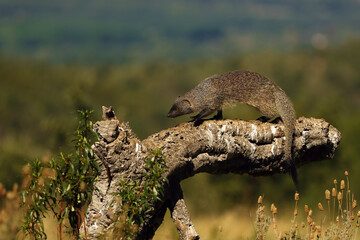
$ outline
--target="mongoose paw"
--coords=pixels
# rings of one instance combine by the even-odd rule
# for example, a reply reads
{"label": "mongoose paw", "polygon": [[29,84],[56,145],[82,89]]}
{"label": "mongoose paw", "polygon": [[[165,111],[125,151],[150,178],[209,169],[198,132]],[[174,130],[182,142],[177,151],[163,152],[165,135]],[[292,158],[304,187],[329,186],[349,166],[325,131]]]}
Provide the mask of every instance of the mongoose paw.
{"label": "mongoose paw", "polygon": [[223,119],[223,117],[222,110],[219,110],[216,115],[215,115],[209,120],[219,120]]}
{"label": "mongoose paw", "polygon": [[203,119],[195,119],[191,122],[194,122],[194,126],[196,127],[201,125],[205,120]]}

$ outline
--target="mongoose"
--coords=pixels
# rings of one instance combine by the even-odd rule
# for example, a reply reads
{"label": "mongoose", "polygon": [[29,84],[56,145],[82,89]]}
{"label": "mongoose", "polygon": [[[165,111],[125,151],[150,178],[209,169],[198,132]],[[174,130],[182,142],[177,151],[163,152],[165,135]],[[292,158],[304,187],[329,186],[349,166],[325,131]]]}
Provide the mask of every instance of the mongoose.
{"label": "mongoose", "polygon": [[197,115],[192,117],[195,122],[201,121],[201,119],[217,111],[217,115],[213,118],[218,119],[222,119],[222,108],[227,105],[230,105],[237,102],[245,103],[258,109],[263,116],[262,118],[268,120],[280,116],[284,124],[285,138],[285,150],[284,159],[287,164],[287,169],[290,173],[297,190],[298,188],[297,172],[292,158],[292,154],[291,150],[292,146],[295,120],[295,112],[291,102],[283,90],[269,79],[257,73],[248,71],[233,71],[221,75],[217,75],[207,78],[183,96],[178,97],[172,106],[167,116],[172,118],[191,113],[199,112]]}

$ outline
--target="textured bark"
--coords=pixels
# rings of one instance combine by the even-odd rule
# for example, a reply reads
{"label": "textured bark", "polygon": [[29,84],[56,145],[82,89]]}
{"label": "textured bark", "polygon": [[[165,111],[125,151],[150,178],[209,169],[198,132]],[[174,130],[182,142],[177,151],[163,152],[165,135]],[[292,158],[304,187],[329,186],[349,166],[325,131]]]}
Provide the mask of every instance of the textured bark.
{"label": "textured bark", "polygon": [[[138,239],[150,239],[162,222],[166,209],[170,209],[171,215],[182,239],[200,239],[192,223],[184,201],[179,183],[183,180],[201,172],[207,172],[213,174],[231,173],[257,175],[270,175],[278,173],[285,173],[284,164],[281,160],[283,155],[284,138],[283,123],[263,123],[259,121],[225,120],[208,120],[197,126],[192,123],[184,123],[172,128],[161,131],[150,136],[142,141],[135,135],[127,123],[120,123],[111,109],[103,107],[103,121],[97,122],[94,126],[100,137],[100,141],[94,144],[93,148],[99,159],[99,163],[102,171],[96,184],[97,190],[93,192],[93,197],[86,216],[87,234],[91,239],[105,231],[111,230],[112,222],[111,216],[120,210],[120,206],[113,204],[113,197],[111,193],[119,190],[117,184],[122,177],[133,179],[140,174],[144,173],[144,163],[149,155],[148,150],[160,147],[166,159],[167,170],[165,174],[170,183],[165,187],[165,196],[162,202],[156,202],[151,210],[144,215],[145,222],[138,230]],[[306,118],[302,117],[297,120],[293,144],[293,158],[297,167],[313,161],[332,158],[341,138],[340,132],[322,119]]]}

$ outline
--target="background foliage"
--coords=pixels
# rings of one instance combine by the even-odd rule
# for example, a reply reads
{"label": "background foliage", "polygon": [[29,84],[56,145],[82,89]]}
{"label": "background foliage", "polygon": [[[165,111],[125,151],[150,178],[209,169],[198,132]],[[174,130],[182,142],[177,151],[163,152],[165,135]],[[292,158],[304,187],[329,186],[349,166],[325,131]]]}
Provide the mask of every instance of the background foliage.
{"label": "background foliage", "polygon": [[[264,52],[219,60],[195,60],[183,62],[168,61],[164,62],[118,64],[102,66],[98,65],[80,65],[48,64],[36,62],[1,59],[0,70],[3,86],[0,90],[1,102],[0,117],[1,121],[0,130],[2,134],[0,152],[0,180],[9,188],[14,181],[19,181],[21,168],[27,159],[43,155],[48,151],[55,152],[66,148],[71,139],[71,134],[68,130],[74,128],[75,110],[84,106],[95,110],[95,119],[100,119],[101,105],[112,105],[121,121],[129,121],[136,133],[142,138],[163,129],[188,120],[188,115],[175,120],[166,118],[166,114],[176,96],[183,93],[205,77],[234,69],[247,69],[260,72],[277,82],[289,95],[293,101],[298,116],[317,117],[324,118],[340,130],[344,137],[334,160],[321,162],[302,167],[299,171],[300,180],[305,192],[316,192],[317,186],[314,182],[321,184],[325,176],[336,175],[336,169],[358,169],[357,152],[360,147],[356,140],[360,130],[358,120],[360,116],[359,81],[360,71],[357,67],[360,59],[360,42],[355,41],[324,51],[293,51],[288,53]],[[197,184],[188,184],[199,190],[190,192],[213,194],[208,203],[214,205],[217,201],[220,209],[230,204],[250,202],[251,196],[256,197],[258,192],[268,192],[275,183],[281,191],[273,198],[278,198],[294,190],[288,175],[262,178],[248,178],[244,176],[228,176],[220,177],[208,176],[199,179]],[[232,109],[225,109],[224,116],[229,118],[253,119],[259,117],[259,113],[247,106],[239,106]],[[209,186],[204,189],[203,184]],[[203,205],[199,203],[198,208]]]}

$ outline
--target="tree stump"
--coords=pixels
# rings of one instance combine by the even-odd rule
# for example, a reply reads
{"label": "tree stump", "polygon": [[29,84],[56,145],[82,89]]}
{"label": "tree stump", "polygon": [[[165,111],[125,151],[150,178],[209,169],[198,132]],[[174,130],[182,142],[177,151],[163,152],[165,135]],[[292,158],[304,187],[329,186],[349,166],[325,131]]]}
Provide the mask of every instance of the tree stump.
{"label": "tree stump", "polygon": [[[111,230],[113,223],[111,215],[115,212],[121,211],[121,207],[114,203],[114,197],[111,193],[119,191],[118,183],[122,177],[132,179],[145,171],[144,164],[149,155],[148,151],[157,148],[161,149],[166,161],[166,167],[165,177],[170,181],[165,187],[164,200],[154,204],[152,209],[144,214],[144,223],[137,229],[137,239],[151,239],[163,220],[167,207],[170,211],[172,219],[182,239],[200,239],[192,223],[183,198],[180,181],[201,172],[205,172],[213,174],[224,174],[228,173],[247,174],[258,176],[269,175],[285,172],[285,165],[282,161],[284,141],[283,123],[264,123],[259,121],[227,120],[208,120],[197,126],[192,123],[184,123],[172,128],[166,129],[152,135],[142,141],[134,134],[128,123],[119,123],[112,108],[103,107],[103,121],[95,122],[94,127],[100,138],[92,147],[97,156],[101,171],[94,193],[85,218],[87,237],[92,239],[104,232]],[[315,161],[332,158],[341,138],[340,132],[334,127],[322,119],[300,117],[296,122],[292,152],[296,167]]]}

